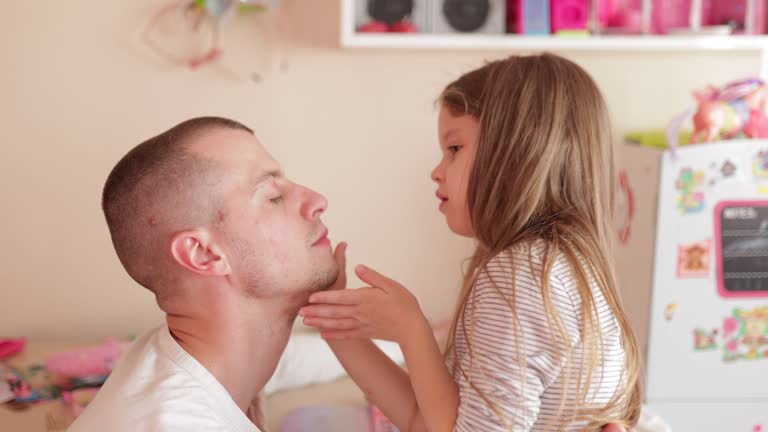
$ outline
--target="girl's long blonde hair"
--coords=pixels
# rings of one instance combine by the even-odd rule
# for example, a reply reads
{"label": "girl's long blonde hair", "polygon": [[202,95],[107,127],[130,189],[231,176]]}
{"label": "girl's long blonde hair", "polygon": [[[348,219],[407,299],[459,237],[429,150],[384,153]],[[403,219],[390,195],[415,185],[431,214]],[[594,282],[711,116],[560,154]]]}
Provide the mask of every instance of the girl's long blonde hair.
{"label": "girl's long blonde hair", "polygon": [[[552,331],[555,348],[568,359],[563,371],[577,370],[576,374],[566,377],[559,412],[566,422],[585,421],[590,430],[614,421],[632,427],[638,420],[641,405],[640,360],[636,340],[623,311],[617,291],[612,260],[612,218],[614,202],[614,159],[607,108],[599,90],[589,75],[575,63],[552,54],[532,56],[514,56],[487,64],[462,76],[445,88],[439,99],[440,104],[456,115],[471,115],[480,120],[480,134],[467,192],[467,200],[477,245],[466,272],[446,351],[462,374],[469,376],[456,357],[457,328],[461,325],[471,362],[473,341],[472,307],[468,324],[465,317],[473,286],[480,272],[493,257],[514,246],[543,240],[545,251],[540,279],[547,323]],[[625,357],[623,386],[606,406],[592,407],[588,401],[592,376],[599,376],[603,353],[602,335],[592,285],[598,287],[620,326]],[[549,275],[558,253],[565,258],[573,270],[582,307],[581,359],[572,358],[573,349],[549,293]],[[569,384],[576,386],[576,406],[565,407]],[[497,414],[502,413],[491,398],[474,388]],[[513,299],[509,299],[510,314],[517,320]]]}

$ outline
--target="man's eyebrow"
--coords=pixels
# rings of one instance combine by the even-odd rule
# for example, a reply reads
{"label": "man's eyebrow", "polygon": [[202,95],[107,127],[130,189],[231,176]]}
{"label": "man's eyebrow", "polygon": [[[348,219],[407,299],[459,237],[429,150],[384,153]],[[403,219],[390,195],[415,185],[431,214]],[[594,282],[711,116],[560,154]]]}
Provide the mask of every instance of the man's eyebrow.
{"label": "man's eyebrow", "polygon": [[275,178],[279,178],[283,176],[283,171],[279,170],[272,170],[265,172],[258,176],[255,182],[255,187],[257,188],[264,184],[266,181],[271,180]]}

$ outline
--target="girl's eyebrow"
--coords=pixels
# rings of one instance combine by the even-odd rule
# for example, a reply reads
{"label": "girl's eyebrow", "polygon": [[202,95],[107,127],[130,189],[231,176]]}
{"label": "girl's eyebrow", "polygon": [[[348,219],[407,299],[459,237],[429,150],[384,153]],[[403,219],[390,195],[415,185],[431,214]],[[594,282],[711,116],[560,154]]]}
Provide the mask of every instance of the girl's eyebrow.
{"label": "girl's eyebrow", "polygon": [[453,135],[458,133],[458,129],[454,128],[450,129],[443,134],[443,140],[447,140],[449,138]]}

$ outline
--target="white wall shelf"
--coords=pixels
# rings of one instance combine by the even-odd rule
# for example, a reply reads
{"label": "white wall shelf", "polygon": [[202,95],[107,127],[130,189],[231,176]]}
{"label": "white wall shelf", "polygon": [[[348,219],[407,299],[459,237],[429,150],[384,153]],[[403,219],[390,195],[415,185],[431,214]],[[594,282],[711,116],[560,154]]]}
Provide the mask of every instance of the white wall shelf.
{"label": "white wall shelf", "polygon": [[624,51],[628,50],[637,51],[739,50],[737,51],[759,51],[768,50],[768,36],[599,36],[577,37],[539,36],[452,34],[441,35],[433,34],[358,33],[349,31],[342,34],[342,46],[352,48],[428,49],[529,50],[575,51]]}
{"label": "white wall shelf", "polygon": [[643,52],[728,51],[750,51],[760,55],[761,61],[759,76],[768,79],[768,35],[752,36],[738,36],[698,35],[690,36],[664,35],[606,36],[572,37],[546,36],[524,36],[512,34],[496,35],[466,34],[409,34],[387,33],[357,33],[355,22],[355,0],[342,0],[341,15],[341,47],[355,49],[443,50],[471,50],[548,51],[562,52],[566,51]]}

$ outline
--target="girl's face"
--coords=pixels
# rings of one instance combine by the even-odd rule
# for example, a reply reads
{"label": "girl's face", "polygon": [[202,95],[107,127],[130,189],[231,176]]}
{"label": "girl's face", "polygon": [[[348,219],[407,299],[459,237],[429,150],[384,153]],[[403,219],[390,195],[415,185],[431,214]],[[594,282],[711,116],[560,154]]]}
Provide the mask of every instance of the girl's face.
{"label": "girl's face", "polygon": [[439,208],[446,218],[447,223],[450,229],[457,234],[468,237],[474,237],[474,232],[471,225],[467,197],[468,183],[474,160],[479,133],[479,120],[469,115],[454,116],[449,109],[442,107],[440,111],[438,122],[438,133],[442,158],[431,174],[432,179],[439,185],[436,194],[440,201]]}

